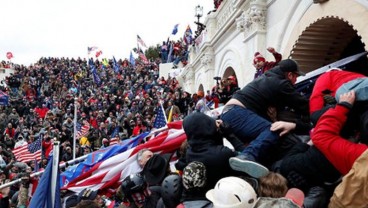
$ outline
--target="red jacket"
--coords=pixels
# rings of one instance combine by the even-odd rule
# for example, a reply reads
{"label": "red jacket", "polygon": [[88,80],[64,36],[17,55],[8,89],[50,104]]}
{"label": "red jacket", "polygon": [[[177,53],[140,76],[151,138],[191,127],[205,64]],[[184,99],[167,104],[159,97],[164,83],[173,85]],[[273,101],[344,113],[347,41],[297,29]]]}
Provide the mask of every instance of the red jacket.
{"label": "red jacket", "polygon": [[323,91],[327,90],[331,91],[331,95],[334,96],[338,88],[345,83],[360,77],[365,77],[364,75],[357,73],[347,71],[337,70],[332,70],[323,74],[316,80],[312,93],[310,97],[310,113],[320,110],[324,107],[324,103],[323,96],[324,96]]}
{"label": "red jacket", "polygon": [[46,107],[38,108],[38,107],[33,110],[38,114],[40,118],[44,119],[46,115],[46,113],[50,110]]}
{"label": "red jacket", "polygon": [[344,175],[348,173],[352,167],[356,159],[367,149],[367,145],[363,144],[357,144],[349,141],[341,137],[339,133],[346,121],[349,110],[347,107],[340,105],[336,105],[336,107],[329,110],[322,115],[312,133],[311,137],[314,145],[321,151],[340,173]]}

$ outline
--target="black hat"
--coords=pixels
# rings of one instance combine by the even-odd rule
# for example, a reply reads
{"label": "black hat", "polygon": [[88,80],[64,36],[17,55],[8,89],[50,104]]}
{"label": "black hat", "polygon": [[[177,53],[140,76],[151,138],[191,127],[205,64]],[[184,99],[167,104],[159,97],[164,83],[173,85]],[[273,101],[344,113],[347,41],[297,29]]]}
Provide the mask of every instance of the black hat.
{"label": "black hat", "polygon": [[153,185],[161,185],[160,183],[163,181],[167,173],[167,171],[172,154],[168,153],[169,154],[162,154],[164,155],[157,154],[153,155],[147,162],[144,167],[142,173],[144,176],[148,184]]}
{"label": "black hat", "polygon": [[287,59],[280,61],[278,64],[278,65],[283,72],[294,72],[301,76],[304,76],[305,74],[304,72],[300,71],[298,64],[295,60],[291,59]]}

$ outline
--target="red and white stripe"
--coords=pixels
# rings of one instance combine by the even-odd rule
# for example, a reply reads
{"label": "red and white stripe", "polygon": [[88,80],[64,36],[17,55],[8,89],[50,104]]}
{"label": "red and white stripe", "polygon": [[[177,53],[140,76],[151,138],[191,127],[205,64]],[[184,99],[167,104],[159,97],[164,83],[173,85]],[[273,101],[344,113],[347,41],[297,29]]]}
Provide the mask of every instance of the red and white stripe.
{"label": "red and white stripe", "polygon": [[[153,152],[162,154],[167,153],[171,153],[178,149],[182,143],[186,138],[186,136],[183,129],[170,129],[161,133],[157,136],[149,141],[136,147],[114,156],[93,166],[90,170],[81,175],[62,188],[67,189],[75,192],[79,192],[86,188],[93,190],[106,190],[110,188],[117,188],[121,181],[127,176],[133,173],[140,171],[141,169],[137,161],[136,155],[138,151],[144,148],[149,148]],[[167,125],[171,128],[177,124],[170,125],[170,123]]]}
{"label": "red and white stripe", "polygon": [[13,150],[12,151],[12,152],[17,160],[18,161],[26,163],[28,162],[36,159],[37,161],[41,160],[42,154],[41,156],[42,152],[41,149],[33,153],[29,152],[28,148],[28,144],[23,145]]}
{"label": "red and white stripe", "polygon": [[90,124],[89,123],[87,124],[82,126],[80,131],[77,132],[76,138],[79,139],[84,136],[86,136],[89,132],[90,128]]}

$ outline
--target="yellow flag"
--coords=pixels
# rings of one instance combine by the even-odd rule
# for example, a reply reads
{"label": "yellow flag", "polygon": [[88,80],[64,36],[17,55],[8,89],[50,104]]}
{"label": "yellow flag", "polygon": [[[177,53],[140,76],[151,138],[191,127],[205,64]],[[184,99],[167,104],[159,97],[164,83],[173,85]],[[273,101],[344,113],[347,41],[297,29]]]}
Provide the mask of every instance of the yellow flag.
{"label": "yellow flag", "polygon": [[172,121],[173,107],[172,105],[171,107],[167,121],[167,123],[171,122]]}
{"label": "yellow flag", "polygon": [[105,57],[102,61],[102,63],[106,68],[109,64],[109,63],[107,59]]}

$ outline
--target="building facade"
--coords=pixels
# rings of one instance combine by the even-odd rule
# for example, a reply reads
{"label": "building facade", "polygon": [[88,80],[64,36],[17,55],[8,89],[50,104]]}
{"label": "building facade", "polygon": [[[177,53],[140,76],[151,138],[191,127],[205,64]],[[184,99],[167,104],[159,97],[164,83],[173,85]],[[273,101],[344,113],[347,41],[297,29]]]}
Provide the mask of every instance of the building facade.
{"label": "building facade", "polygon": [[302,71],[309,72],[338,60],[360,52],[367,51],[368,35],[368,0],[362,0],[257,0],[224,0],[216,12],[211,12],[205,19],[204,24],[206,28],[196,40],[195,46],[190,48],[189,63],[177,77],[185,90],[192,93],[198,90],[210,90],[216,83],[214,77],[226,78],[231,75],[236,76],[240,88],[253,80],[255,69],[253,65],[254,52],[259,52],[269,61],[273,61],[273,55],[266,51],[267,47],[273,47],[283,55],[283,59],[292,58],[298,61]]}

